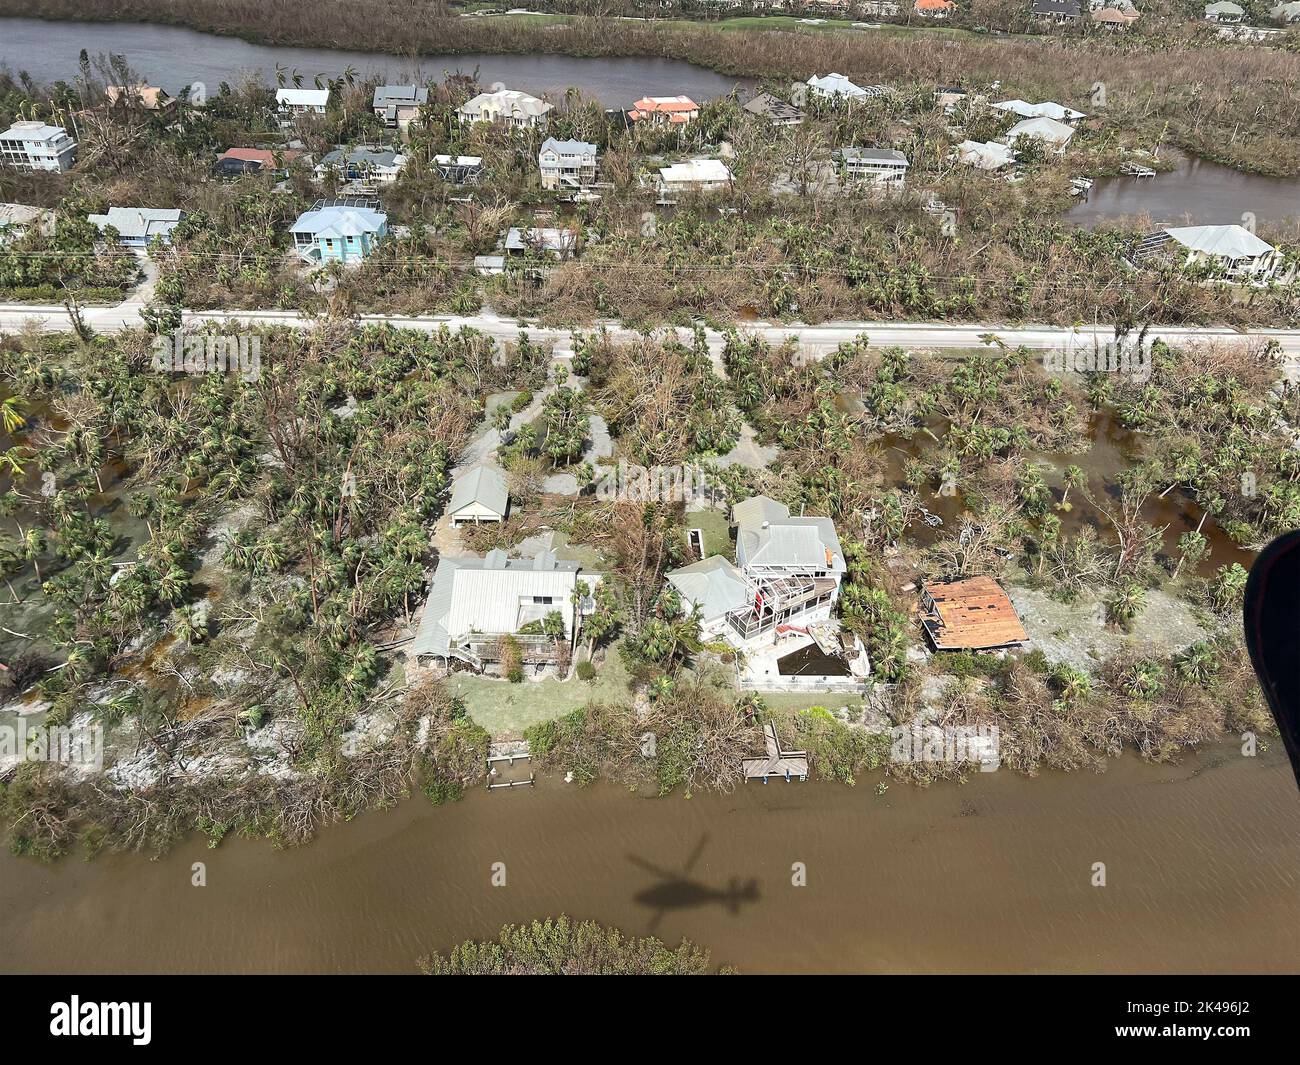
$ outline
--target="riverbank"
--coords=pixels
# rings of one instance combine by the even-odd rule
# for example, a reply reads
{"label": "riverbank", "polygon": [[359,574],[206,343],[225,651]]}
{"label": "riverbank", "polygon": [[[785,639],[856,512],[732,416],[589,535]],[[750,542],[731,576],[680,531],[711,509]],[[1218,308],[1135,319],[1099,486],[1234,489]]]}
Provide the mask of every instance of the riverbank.
{"label": "riverbank", "polygon": [[[897,783],[878,796],[870,779],[854,790],[823,783],[748,785],[727,796],[646,800],[609,784],[579,790],[546,776],[535,789],[475,790],[461,803],[434,809],[421,798],[335,826],[310,845],[282,853],[260,841],[231,839],[215,852],[195,836],[157,862],[132,854],[47,866],[0,855],[0,967],[10,972],[414,972],[418,957],[472,938],[495,939],[500,927],[562,912],[675,944],[684,936],[742,972],[1295,972],[1300,954],[1300,841],[1294,784],[1280,742],[1252,760],[1233,745],[1208,747],[1175,767],[1149,765],[1127,754],[1101,775],[1047,772],[1034,781],[1003,771],[919,790]],[[791,865],[806,863],[808,887],[791,886]],[[194,862],[204,862],[207,887],[192,887]],[[504,862],[506,885],[492,887],[492,865]],[[1092,886],[1096,862],[1106,865],[1106,887]]]}
{"label": "riverbank", "polygon": [[810,72],[831,69],[870,81],[981,84],[1001,81],[1004,91],[1089,105],[1092,86],[1103,80],[1107,87],[1107,115],[1139,127],[1153,139],[1165,139],[1241,169],[1282,176],[1300,173],[1300,146],[1288,87],[1300,81],[1300,56],[1273,50],[1173,45],[1162,49],[1158,66],[1148,52],[1110,41],[1088,42],[925,33],[817,33],[715,28],[704,23],[685,25],[574,17],[562,24],[525,16],[515,20],[443,17],[438,6],[399,4],[389,0],[328,1],[305,8],[237,0],[219,6],[149,0],[0,0],[0,15],[56,20],[161,23],[276,45],[355,49],[408,57],[481,53],[509,54],[542,53],[592,57],[651,56],[684,60],[729,76],[805,80]]}

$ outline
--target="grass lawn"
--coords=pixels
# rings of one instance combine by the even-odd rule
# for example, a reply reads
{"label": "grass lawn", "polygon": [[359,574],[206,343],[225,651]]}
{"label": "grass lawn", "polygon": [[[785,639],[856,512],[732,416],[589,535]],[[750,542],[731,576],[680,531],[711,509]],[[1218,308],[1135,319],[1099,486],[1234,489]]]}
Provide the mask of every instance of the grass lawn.
{"label": "grass lawn", "polygon": [[815,706],[820,706],[833,710],[845,705],[859,707],[862,703],[862,696],[840,692],[809,692],[805,693],[765,692],[759,695],[771,709],[800,710]]}
{"label": "grass lawn", "polygon": [[630,696],[627,685],[628,675],[615,645],[607,649],[604,663],[591,683],[578,680],[559,681],[551,677],[538,681],[526,680],[518,684],[495,678],[488,678],[466,673],[454,674],[445,680],[448,690],[463,699],[470,716],[497,740],[520,738],[524,728],[532,724],[562,716],[592,701],[628,700]]}
{"label": "grass lawn", "polygon": [[720,554],[734,562],[734,553],[726,510],[707,509],[699,511],[688,511],[685,516],[685,529],[701,529],[703,533],[704,549],[705,557],[715,554]]}

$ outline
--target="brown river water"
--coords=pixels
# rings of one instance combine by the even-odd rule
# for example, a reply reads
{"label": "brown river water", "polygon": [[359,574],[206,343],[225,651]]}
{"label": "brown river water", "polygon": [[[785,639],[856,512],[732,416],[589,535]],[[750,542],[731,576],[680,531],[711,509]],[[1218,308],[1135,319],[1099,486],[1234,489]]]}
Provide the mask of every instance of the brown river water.
{"label": "brown river water", "polygon": [[[896,783],[878,797],[873,776],[850,788],[828,783],[745,785],[729,796],[643,798],[611,785],[581,790],[548,777],[532,789],[474,792],[459,804],[436,809],[421,798],[326,829],[313,844],[284,852],[257,841],[231,840],[214,850],[194,839],[160,861],[119,855],[47,865],[0,857],[0,970],[31,972],[412,972],[417,956],[469,937],[492,937],[501,924],[564,912],[675,942],[685,935],[744,972],[1300,972],[1300,798],[1279,742],[1252,759],[1226,744],[1191,755],[1179,766],[1152,766],[1126,754],[1101,774],[1048,772],[1032,780],[1004,770],[922,790]],[[191,887],[191,865],[207,864],[207,887]],[[790,884],[794,862],[806,863],[807,887]],[[505,862],[506,886],[491,887],[491,866]],[[1106,865],[1106,887],[1091,886],[1096,862]]]}

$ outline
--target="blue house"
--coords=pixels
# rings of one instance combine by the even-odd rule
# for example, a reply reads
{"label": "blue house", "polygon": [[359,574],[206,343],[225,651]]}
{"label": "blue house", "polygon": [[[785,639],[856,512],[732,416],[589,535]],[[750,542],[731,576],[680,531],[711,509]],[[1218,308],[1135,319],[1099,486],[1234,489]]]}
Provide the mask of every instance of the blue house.
{"label": "blue house", "polygon": [[368,255],[387,232],[387,215],[372,208],[345,201],[327,201],[321,200],[298,218],[291,228],[298,255],[309,263],[360,261]]}

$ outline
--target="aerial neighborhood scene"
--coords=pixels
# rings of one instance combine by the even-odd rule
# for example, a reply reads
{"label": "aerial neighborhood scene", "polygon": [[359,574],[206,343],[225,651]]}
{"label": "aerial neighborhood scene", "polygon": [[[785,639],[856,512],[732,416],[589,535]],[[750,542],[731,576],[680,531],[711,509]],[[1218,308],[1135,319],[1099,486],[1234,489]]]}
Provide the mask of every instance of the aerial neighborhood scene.
{"label": "aerial neighborhood scene", "polygon": [[0,0],[0,892],[1,968],[22,973],[1287,973],[1299,967],[1297,785],[1241,620],[1259,552],[1300,520],[1300,4],[1132,0],[569,0],[207,4],[192,0]]}

